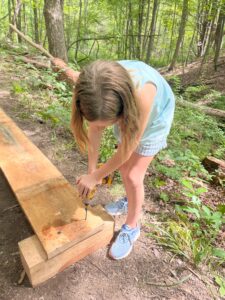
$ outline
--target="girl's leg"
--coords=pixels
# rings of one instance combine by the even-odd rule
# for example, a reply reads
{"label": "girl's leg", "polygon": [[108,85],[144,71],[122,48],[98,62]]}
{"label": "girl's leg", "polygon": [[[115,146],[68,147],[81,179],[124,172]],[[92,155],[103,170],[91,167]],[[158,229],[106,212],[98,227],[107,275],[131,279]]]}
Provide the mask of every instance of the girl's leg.
{"label": "girl's leg", "polygon": [[144,200],[144,185],[143,183],[145,174],[148,167],[154,157],[152,156],[143,156],[138,154],[134,152],[128,161],[119,168],[125,188],[128,200],[128,213],[127,218],[125,223],[133,228],[137,226],[138,220],[139,220],[142,207]]}

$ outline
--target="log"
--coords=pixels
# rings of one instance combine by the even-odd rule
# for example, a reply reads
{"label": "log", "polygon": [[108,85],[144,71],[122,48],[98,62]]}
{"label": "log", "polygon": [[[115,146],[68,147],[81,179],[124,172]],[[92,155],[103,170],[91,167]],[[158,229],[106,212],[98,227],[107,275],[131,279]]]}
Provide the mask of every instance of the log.
{"label": "log", "polygon": [[12,29],[20,36],[31,45],[39,50],[43,53],[48,57],[51,59],[54,59],[54,57],[45,49],[40,45],[39,45],[35,43],[26,36],[15,27],[14,25],[10,24],[9,25],[11,29]]}
{"label": "log", "polygon": [[202,163],[207,171],[214,175],[213,178],[213,182],[214,184],[224,186],[225,182],[225,161],[211,156],[207,156],[202,162]]}
{"label": "log", "polygon": [[62,59],[56,58],[52,60],[51,59],[52,67],[53,71],[57,73],[58,73],[58,75],[57,79],[61,81],[66,81],[69,85],[73,89],[79,76],[80,72],[76,71],[75,71],[69,67],[68,66]]}
{"label": "log", "polygon": [[11,24],[10,23],[10,27],[19,35],[32,46],[36,48],[48,57],[49,57],[52,64],[52,67],[53,71],[58,73],[59,74],[58,79],[62,81],[65,81],[73,88],[78,78],[80,73],[68,67],[68,66],[63,60],[58,58],[54,58],[49,52],[40,45],[37,44],[32,41],[15,27]]}
{"label": "log", "polygon": [[220,168],[224,170],[225,172],[225,161],[211,156],[207,156],[203,161],[204,162],[202,162],[204,166],[209,172],[213,172],[218,169]]}
{"label": "log", "polygon": [[178,99],[177,102],[177,104],[182,106],[185,107],[194,108],[203,112],[208,115],[214,116],[222,118],[225,118],[225,111],[217,109],[215,109],[205,106],[201,106],[197,104],[192,103],[184,100]]}

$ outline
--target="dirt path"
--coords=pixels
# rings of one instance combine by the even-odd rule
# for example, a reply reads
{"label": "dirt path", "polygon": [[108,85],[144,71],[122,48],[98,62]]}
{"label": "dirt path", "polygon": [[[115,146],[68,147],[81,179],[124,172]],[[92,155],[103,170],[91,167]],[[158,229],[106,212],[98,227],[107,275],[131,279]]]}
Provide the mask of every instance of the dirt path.
{"label": "dirt path", "polygon": [[[19,256],[17,242],[31,235],[32,230],[19,206],[16,206],[17,202],[2,175],[0,173],[0,226],[1,230],[0,239],[0,299],[4,300],[21,299],[25,300],[30,299],[48,300],[53,299],[118,299],[157,299],[184,300],[188,299],[211,300],[212,296],[205,284],[186,268],[186,264],[178,258],[174,257],[169,253],[156,246],[152,240],[146,236],[147,228],[144,224],[148,221],[148,213],[143,214],[142,235],[136,243],[132,255],[121,261],[112,261],[107,255],[108,249],[102,249],[85,258],[40,286],[34,289],[30,287],[27,277],[21,285],[17,284],[22,268]],[[25,133],[59,169],[72,184],[77,176],[85,172],[86,168],[82,158],[76,151],[62,147],[69,139],[58,131],[53,139],[51,128],[46,125],[30,119],[21,120],[21,108],[14,97],[10,93],[12,83],[16,78],[16,69],[9,71],[10,62],[0,60],[0,105]],[[108,190],[102,189],[96,196],[98,203],[105,204],[112,198]],[[166,287],[147,284],[151,282],[167,284],[178,282],[188,275],[191,277],[184,283],[174,287]],[[118,217],[115,222],[117,230],[124,221],[124,217]],[[151,207],[153,201],[147,197],[146,206]]]}

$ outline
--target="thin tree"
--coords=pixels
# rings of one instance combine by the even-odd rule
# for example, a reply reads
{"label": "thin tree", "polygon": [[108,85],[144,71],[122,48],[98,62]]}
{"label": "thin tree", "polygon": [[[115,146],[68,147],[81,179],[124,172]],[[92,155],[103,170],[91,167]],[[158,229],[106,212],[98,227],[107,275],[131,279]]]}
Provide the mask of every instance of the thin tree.
{"label": "thin tree", "polygon": [[154,0],[153,9],[152,18],[150,27],[149,40],[146,56],[145,62],[149,63],[152,53],[154,42],[154,38],[155,34],[156,26],[157,13],[159,4],[159,0]]}
{"label": "thin tree", "polygon": [[215,51],[214,62],[214,66],[215,70],[217,70],[218,58],[219,60],[220,51],[222,43],[224,33],[225,17],[225,1],[222,5],[220,12],[218,21],[215,36]]}
{"label": "thin tree", "polygon": [[[80,0],[79,5],[79,18],[77,28],[77,40],[79,39],[80,35],[81,26],[82,22],[82,0]],[[78,55],[79,45],[79,41],[76,46],[75,55],[75,59],[77,62]]]}
{"label": "thin tree", "polygon": [[39,28],[38,15],[37,4],[35,0],[33,0],[33,5],[34,21],[34,29],[35,37],[35,41],[38,45],[40,43],[39,34]]}
{"label": "thin tree", "polygon": [[185,32],[185,28],[187,20],[188,14],[188,0],[183,0],[183,4],[181,20],[179,29],[179,33],[177,41],[176,46],[172,60],[170,65],[168,69],[170,71],[171,69],[172,71],[175,66],[179,52]]}

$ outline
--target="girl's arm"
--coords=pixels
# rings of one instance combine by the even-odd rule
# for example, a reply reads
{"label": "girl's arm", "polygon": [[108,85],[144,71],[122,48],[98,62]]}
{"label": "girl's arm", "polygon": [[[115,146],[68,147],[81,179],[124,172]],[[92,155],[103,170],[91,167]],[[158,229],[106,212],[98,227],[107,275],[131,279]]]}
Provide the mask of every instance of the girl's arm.
{"label": "girl's arm", "polygon": [[136,141],[129,147],[127,153],[123,153],[122,149],[123,145],[119,145],[117,152],[100,168],[94,171],[93,175],[97,181],[99,181],[117,169],[127,161],[130,157],[138,145],[141,138],[147,125],[152,106],[153,101],[156,94],[156,86],[148,82],[140,91],[138,94],[138,102],[140,113],[139,128],[139,132],[138,132]]}
{"label": "girl's arm", "polygon": [[99,151],[102,133],[104,129],[104,127],[96,126],[90,124],[89,126],[88,133],[88,137],[89,141],[88,146],[88,174],[92,174],[96,169],[97,161],[98,161]]}
{"label": "girl's arm", "polygon": [[[156,87],[152,84],[146,84],[143,89],[139,92],[138,97],[140,114],[139,125],[139,131],[137,135],[136,141],[131,145],[125,154],[123,150],[123,145],[119,145],[117,152],[101,167],[97,169],[91,174],[81,176],[77,181],[77,185],[79,193],[83,198],[87,197],[89,191],[105,177],[117,169],[127,161],[130,157],[136,148],[143,134],[147,124],[152,105],[156,92]],[[90,168],[92,168],[97,159],[92,156]]]}

